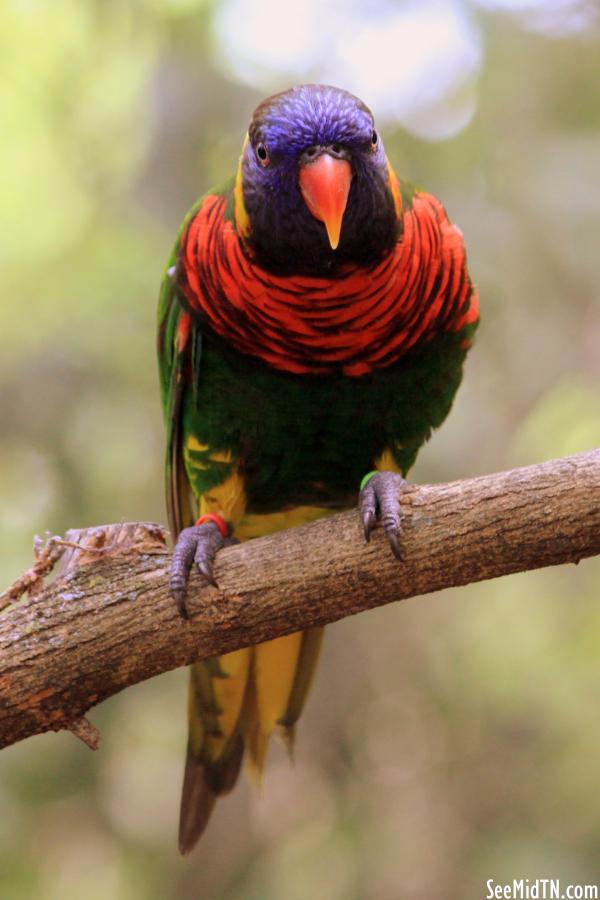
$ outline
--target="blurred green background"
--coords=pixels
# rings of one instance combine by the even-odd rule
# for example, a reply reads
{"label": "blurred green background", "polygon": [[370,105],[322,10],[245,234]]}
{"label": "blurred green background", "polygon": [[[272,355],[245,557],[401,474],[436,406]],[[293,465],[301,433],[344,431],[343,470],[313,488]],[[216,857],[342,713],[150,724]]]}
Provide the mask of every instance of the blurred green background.
{"label": "blurred green background", "polygon": [[[161,271],[180,220],[198,194],[232,173],[251,110],[268,93],[302,80],[325,80],[357,91],[376,113],[390,156],[401,174],[438,194],[465,233],[472,275],[480,289],[483,319],[453,414],[423,452],[411,476],[416,481],[452,480],[600,446],[600,21],[596,2],[504,0],[353,3],[219,0],[5,0],[0,9],[1,198],[0,417],[0,585],[5,586],[30,564],[32,534],[137,518],[165,521],[162,488],[163,438],[154,350],[155,306]],[[600,881],[599,560],[452,590],[358,616],[329,628],[319,677],[299,730],[295,766],[276,745],[260,796],[244,784],[217,808],[208,832],[191,858],[176,853],[176,826],[185,737],[185,670],[131,689],[90,713],[102,733],[101,750],[94,755],[69,734],[44,734],[0,754],[0,896],[9,900],[176,898],[180,900],[475,900],[486,895],[486,879],[553,877],[574,883]]]}

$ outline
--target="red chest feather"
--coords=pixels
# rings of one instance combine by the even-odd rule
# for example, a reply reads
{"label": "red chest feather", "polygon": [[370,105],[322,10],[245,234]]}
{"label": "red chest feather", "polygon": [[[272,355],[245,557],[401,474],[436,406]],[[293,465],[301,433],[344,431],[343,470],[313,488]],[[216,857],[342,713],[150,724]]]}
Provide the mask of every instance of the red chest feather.
{"label": "red chest feather", "polygon": [[403,233],[393,252],[372,268],[347,267],[330,278],[274,275],[257,266],[245,252],[232,223],[224,219],[225,197],[209,195],[183,234],[178,281],[189,304],[214,331],[241,352],[261,358],[276,369],[297,373],[326,373],[336,370],[355,377],[393,363],[415,344],[443,331],[457,332],[478,319],[478,302],[467,273],[464,246],[460,230],[450,223],[441,204],[430,194],[416,193],[412,208],[403,213]]}

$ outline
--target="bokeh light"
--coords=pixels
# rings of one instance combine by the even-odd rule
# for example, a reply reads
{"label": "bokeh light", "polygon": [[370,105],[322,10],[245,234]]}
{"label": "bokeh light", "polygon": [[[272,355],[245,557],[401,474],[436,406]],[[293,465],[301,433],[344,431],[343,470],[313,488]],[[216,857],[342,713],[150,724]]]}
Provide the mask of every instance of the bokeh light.
{"label": "bokeh light", "polygon": [[[432,138],[448,137],[467,124],[474,111],[474,96],[468,88],[479,69],[481,56],[479,32],[462,3],[433,1],[396,3],[382,0],[375,5],[367,2],[353,3],[342,11],[339,2],[310,0],[301,4],[286,0],[275,5],[269,0],[225,0],[216,16],[215,29],[222,52],[218,57],[223,70],[268,92],[293,82],[310,81],[339,84],[359,96],[369,98],[369,103],[383,124],[401,123],[418,134]],[[451,104],[441,112],[442,102],[455,95],[461,96],[461,102]],[[243,29],[236,26],[242,21],[248,25]]]}

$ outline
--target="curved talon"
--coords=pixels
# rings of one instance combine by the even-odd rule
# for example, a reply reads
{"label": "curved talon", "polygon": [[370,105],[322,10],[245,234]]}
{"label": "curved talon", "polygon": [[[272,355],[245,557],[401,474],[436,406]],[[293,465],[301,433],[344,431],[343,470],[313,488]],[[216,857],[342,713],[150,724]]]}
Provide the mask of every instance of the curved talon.
{"label": "curved talon", "polygon": [[401,490],[407,486],[406,480],[396,473],[388,471],[384,471],[373,474],[361,490],[359,496],[359,508],[365,539],[369,543],[373,528],[377,522],[382,525],[393,555],[399,560],[403,559],[399,539],[402,532],[402,515],[399,497]]}
{"label": "curved talon", "polygon": [[359,497],[360,510],[365,541],[370,542],[371,533],[377,518],[376,508],[377,504],[375,491],[370,480],[361,491]]}
{"label": "curved talon", "polygon": [[185,590],[181,591],[175,591],[171,586],[171,594],[176,603],[178,611],[181,617],[185,620],[189,620],[189,616],[186,605],[186,596],[187,592]]}
{"label": "curved talon", "polygon": [[201,561],[197,561],[197,567],[200,574],[204,577],[206,581],[214,587],[218,587],[216,580],[212,571],[212,564],[203,559]]}
{"label": "curved talon", "polygon": [[181,617],[188,620],[189,616],[186,605],[187,586],[192,565],[194,561],[199,572],[207,582],[213,586],[217,587],[212,568],[215,555],[222,547],[237,543],[236,539],[223,536],[218,526],[213,521],[207,521],[201,524],[184,529],[179,534],[173,553],[170,571],[170,592],[177,605]]}
{"label": "curved talon", "polygon": [[366,542],[370,542],[371,533],[376,521],[376,513],[374,508],[368,508],[362,512],[362,521],[365,540]]}
{"label": "curved talon", "polygon": [[[387,539],[393,554],[400,562],[402,559],[402,552],[400,547],[398,533],[396,532],[386,532]],[[399,526],[399,530],[401,534],[401,529]]]}

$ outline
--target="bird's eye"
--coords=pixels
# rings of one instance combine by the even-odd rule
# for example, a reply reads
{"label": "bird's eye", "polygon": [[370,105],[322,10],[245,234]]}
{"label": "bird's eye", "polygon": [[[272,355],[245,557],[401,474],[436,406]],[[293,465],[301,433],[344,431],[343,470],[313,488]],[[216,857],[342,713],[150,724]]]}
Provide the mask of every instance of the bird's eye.
{"label": "bird's eye", "polygon": [[257,145],[256,150],[256,155],[260,162],[263,166],[267,166],[269,163],[269,155],[265,144],[261,142]]}
{"label": "bird's eye", "polygon": [[377,147],[379,139],[378,134],[376,130],[373,130],[371,138],[371,146],[373,150]]}

